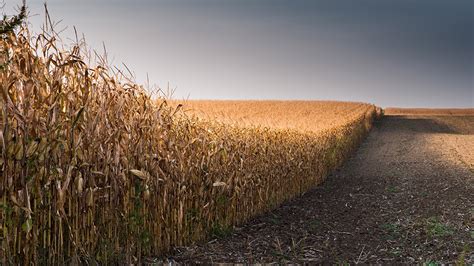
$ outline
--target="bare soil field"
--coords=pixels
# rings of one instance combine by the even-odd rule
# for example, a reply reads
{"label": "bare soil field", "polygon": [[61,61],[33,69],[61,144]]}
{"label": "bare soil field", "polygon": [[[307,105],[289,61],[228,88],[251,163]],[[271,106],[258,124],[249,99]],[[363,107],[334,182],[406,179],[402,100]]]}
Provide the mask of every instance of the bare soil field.
{"label": "bare soil field", "polygon": [[451,108],[439,109],[417,108],[400,108],[390,107],[385,109],[385,114],[388,115],[430,115],[443,116],[447,115],[450,116],[455,115],[466,116],[470,116],[474,115],[474,108]]}
{"label": "bare soil field", "polygon": [[205,243],[177,249],[165,259],[184,263],[237,262],[255,263],[260,262],[289,262],[304,263],[308,262],[331,263],[424,263],[433,262],[452,263],[457,262],[474,263],[474,127],[474,116],[410,116],[387,116],[379,122],[359,149],[341,168],[330,175],[326,182],[296,199],[287,202],[280,207],[255,219],[225,235],[217,236]]}

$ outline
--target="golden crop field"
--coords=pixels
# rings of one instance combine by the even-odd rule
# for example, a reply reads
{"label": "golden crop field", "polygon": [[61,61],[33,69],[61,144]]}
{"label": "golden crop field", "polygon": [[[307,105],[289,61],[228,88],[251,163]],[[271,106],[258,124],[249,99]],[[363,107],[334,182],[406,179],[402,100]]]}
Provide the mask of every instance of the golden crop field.
{"label": "golden crop field", "polygon": [[185,113],[194,115],[204,120],[215,121],[221,122],[226,124],[251,127],[267,127],[272,129],[285,130],[296,130],[301,132],[314,133],[322,132],[345,124],[375,107],[371,105],[362,103],[341,102],[331,101],[258,101],[252,100],[244,101],[222,100],[224,101],[208,100],[188,100],[186,101],[173,101],[173,103],[181,103]]}
{"label": "golden crop field", "polygon": [[210,119],[201,119],[181,115],[175,107],[160,100],[156,103],[143,88],[118,73],[114,74],[100,57],[95,65],[86,65],[80,43],[66,50],[53,36],[45,33],[32,37],[25,27],[16,34],[8,33],[1,38],[0,48],[2,57],[0,113],[0,264],[41,264],[96,263],[105,264],[143,262],[143,257],[160,255],[172,248],[205,239],[211,234],[218,234],[257,215],[265,212],[321,183],[330,171],[339,166],[369,132],[377,110],[373,105],[321,102],[267,102],[263,103],[237,102],[233,105],[221,102],[197,108],[224,112],[224,118],[239,121],[237,126]]}

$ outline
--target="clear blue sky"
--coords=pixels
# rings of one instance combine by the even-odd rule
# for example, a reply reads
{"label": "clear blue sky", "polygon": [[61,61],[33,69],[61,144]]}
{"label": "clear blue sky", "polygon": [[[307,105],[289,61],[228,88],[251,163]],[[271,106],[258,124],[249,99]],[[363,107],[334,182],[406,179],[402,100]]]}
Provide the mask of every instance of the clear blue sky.
{"label": "clear blue sky", "polygon": [[[177,87],[174,97],[180,98],[187,97],[198,99],[322,99],[371,102],[381,106],[422,107],[474,107],[474,1],[470,0],[213,0],[108,0],[94,1],[50,0],[48,4],[52,18],[57,21],[62,20],[60,28],[68,26],[63,36],[73,36],[72,25],[84,33],[91,47],[101,50],[103,41],[114,64],[119,65],[124,61],[135,73],[138,81],[144,83],[148,72],[151,82],[161,87]],[[43,19],[42,1],[29,0],[30,12],[33,16],[30,20],[36,30]],[[20,1],[8,0],[4,13],[10,13]]]}

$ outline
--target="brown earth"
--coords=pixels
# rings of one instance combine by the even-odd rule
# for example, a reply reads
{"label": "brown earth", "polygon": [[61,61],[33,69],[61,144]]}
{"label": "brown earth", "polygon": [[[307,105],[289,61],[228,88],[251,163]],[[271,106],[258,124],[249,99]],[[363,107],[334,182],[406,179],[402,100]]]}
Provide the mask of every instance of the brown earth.
{"label": "brown earth", "polygon": [[440,116],[451,115],[466,116],[470,116],[474,115],[474,108],[440,108],[436,109],[420,108],[403,108],[389,107],[384,110],[386,115],[429,115],[434,116],[432,115]]}
{"label": "brown earth", "polygon": [[287,202],[275,210],[252,220],[246,224],[209,241],[189,247],[177,247],[165,260],[181,263],[245,262],[250,263],[270,262],[297,263],[319,262],[328,263],[380,263],[451,262],[462,261],[474,264],[474,116],[388,116],[376,124],[368,138],[342,168],[330,175],[324,184],[291,201]]}

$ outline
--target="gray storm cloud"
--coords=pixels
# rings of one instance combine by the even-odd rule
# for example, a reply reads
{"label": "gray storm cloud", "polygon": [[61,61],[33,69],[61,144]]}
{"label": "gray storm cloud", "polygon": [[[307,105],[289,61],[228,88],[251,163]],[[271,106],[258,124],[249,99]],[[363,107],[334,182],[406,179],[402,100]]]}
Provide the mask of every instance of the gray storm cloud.
{"label": "gray storm cloud", "polygon": [[[163,87],[169,82],[172,87],[178,87],[174,96],[178,98],[187,97],[201,99],[326,99],[370,102],[383,106],[438,107],[473,107],[474,37],[474,2],[470,0],[443,1],[439,0],[401,0],[395,1],[373,0],[189,0],[127,1],[121,0],[89,1],[55,1],[48,1],[50,13],[57,20],[63,19],[61,26],[70,26],[65,34],[71,37],[73,24],[83,32],[91,46],[100,49],[103,41],[116,64],[124,62],[135,71],[138,82],[145,82],[147,73],[151,82]],[[31,14],[41,14],[29,20],[37,29],[43,18],[42,1],[29,1]],[[9,2],[6,11],[15,4]]]}

